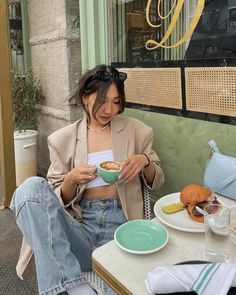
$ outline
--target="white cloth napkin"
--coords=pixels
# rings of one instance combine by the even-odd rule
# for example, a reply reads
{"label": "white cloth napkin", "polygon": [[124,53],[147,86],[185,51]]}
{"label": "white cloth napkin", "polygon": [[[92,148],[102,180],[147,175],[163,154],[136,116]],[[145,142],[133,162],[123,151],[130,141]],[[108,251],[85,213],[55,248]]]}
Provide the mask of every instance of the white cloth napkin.
{"label": "white cloth napkin", "polygon": [[158,267],[149,272],[145,281],[146,287],[150,294],[165,294],[177,292],[187,292],[194,291],[200,295],[226,295],[231,286],[236,288],[236,264],[231,262],[225,262],[223,263],[195,264],[174,265],[167,267]]}

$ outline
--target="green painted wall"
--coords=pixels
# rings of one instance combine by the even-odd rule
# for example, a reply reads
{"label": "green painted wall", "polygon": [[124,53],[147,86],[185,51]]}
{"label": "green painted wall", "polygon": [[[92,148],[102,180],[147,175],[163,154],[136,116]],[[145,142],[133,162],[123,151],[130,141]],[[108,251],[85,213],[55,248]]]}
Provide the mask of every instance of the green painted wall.
{"label": "green painted wall", "polygon": [[184,118],[180,117],[142,111],[131,109],[126,109],[125,115],[137,118],[144,122],[153,128],[155,137],[154,144],[154,149],[160,157],[165,176],[165,183],[159,192],[152,192],[152,198],[153,202],[159,197],[171,193],[180,191],[182,187],[190,183],[196,183],[203,184],[203,177],[205,164],[210,155],[211,150],[208,144],[209,140],[214,139],[223,153],[233,156],[236,156],[236,126]]}

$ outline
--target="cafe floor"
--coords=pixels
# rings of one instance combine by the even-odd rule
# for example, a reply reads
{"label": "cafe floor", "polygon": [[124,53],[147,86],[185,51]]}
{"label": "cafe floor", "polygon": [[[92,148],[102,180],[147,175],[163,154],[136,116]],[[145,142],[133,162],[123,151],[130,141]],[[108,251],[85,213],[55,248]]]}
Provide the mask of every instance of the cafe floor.
{"label": "cafe floor", "polygon": [[23,281],[18,278],[16,274],[15,268],[18,258],[21,244],[22,236],[16,224],[14,216],[10,209],[4,209],[0,211],[0,295],[34,295],[38,294],[35,273],[31,273],[28,278],[28,279]]}

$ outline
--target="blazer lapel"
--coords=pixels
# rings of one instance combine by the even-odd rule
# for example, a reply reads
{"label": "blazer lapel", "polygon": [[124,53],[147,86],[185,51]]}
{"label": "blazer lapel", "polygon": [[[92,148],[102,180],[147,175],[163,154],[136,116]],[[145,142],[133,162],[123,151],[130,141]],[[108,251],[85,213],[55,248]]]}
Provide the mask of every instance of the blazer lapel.
{"label": "blazer lapel", "polygon": [[[127,159],[128,153],[128,144],[129,140],[128,135],[126,131],[124,123],[120,117],[115,117],[111,122],[111,132],[112,142],[113,156],[115,161],[123,162]],[[117,188],[121,201],[123,207],[125,212],[127,211],[125,197],[125,187],[124,183],[117,183]]]}
{"label": "blazer lapel", "polygon": [[115,117],[111,122],[111,136],[112,142],[113,156],[115,161],[123,162],[127,157],[128,153],[128,134],[126,134],[126,132],[124,124],[120,117]]}
{"label": "blazer lapel", "polygon": [[76,167],[78,163],[87,164],[87,125],[86,127],[87,121],[86,117],[85,115],[81,122],[78,126],[77,131],[77,143],[76,150],[75,165]]}

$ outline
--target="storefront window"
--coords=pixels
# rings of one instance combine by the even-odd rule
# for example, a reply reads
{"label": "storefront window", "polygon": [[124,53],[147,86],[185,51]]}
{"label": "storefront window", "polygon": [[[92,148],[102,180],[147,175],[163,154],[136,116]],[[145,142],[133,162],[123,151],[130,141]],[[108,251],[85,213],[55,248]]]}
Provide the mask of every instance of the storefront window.
{"label": "storefront window", "polygon": [[24,75],[26,70],[30,67],[31,62],[30,61],[29,35],[28,12],[28,5],[26,0],[8,0],[9,16],[9,25],[10,33],[9,37],[10,41],[10,53],[11,69],[14,71],[19,71]]}
{"label": "storefront window", "polygon": [[[180,1],[174,0],[154,0],[150,1],[136,0],[115,0],[109,1],[110,45],[110,58],[112,62],[141,62],[211,58],[236,57],[236,52],[233,45],[236,38],[236,5],[235,0],[207,0],[203,1],[195,0]],[[200,10],[200,2],[203,3],[201,13],[194,29],[190,36],[180,44],[177,43],[185,36],[186,32],[191,31],[192,21],[196,15]],[[150,46],[149,39],[159,43],[165,39],[168,30],[172,31],[160,47],[150,50]],[[177,14],[178,7],[182,1],[182,6]],[[176,17],[176,21],[172,29],[171,27]]]}

